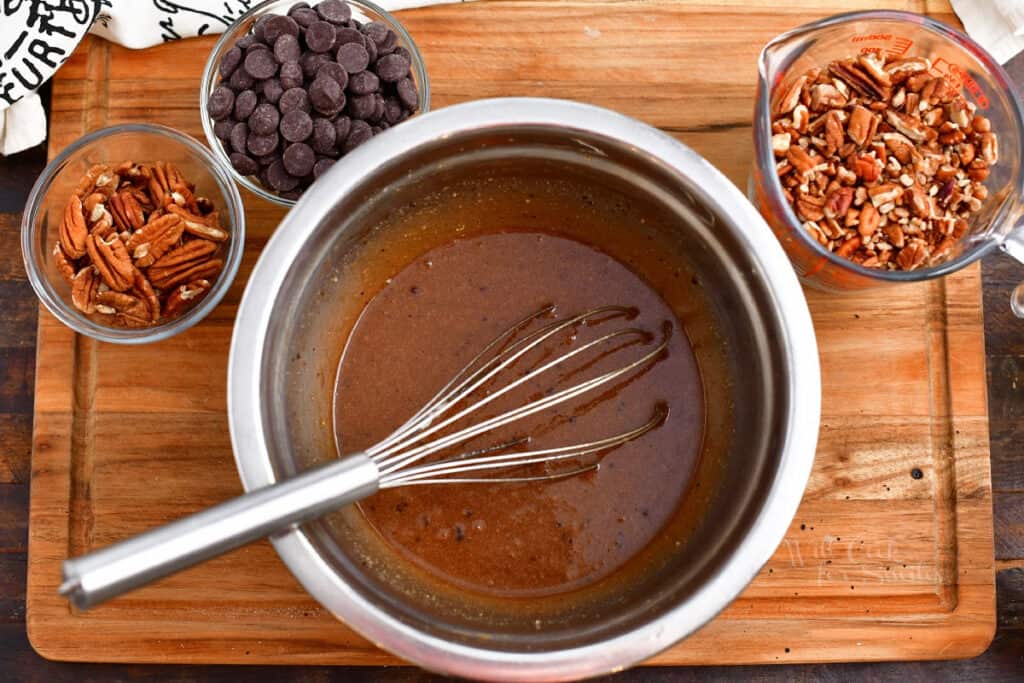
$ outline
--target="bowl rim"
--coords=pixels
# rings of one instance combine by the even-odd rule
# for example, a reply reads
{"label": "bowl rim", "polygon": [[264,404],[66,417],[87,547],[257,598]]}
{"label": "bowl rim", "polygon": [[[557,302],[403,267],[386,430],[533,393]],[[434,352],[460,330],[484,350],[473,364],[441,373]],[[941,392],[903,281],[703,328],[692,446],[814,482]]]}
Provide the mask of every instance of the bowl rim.
{"label": "bowl rim", "polygon": [[[225,167],[233,179],[255,195],[263,199],[287,208],[294,206],[297,200],[284,198],[272,192],[235,170],[221,140],[214,134],[214,122],[208,111],[208,92],[212,92],[218,75],[219,60],[213,59],[224,49],[227,44],[239,40],[241,24],[275,9],[277,5],[298,4],[298,0],[264,0],[235,19],[220,36],[207,57],[200,83],[199,101],[200,117],[207,143],[217,161]],[[375,13],[398,35],[399,43],[407,49],[411,56],[411,68],[418,83],[419,109],[411,118],[429,112],[431,97],[429,78],[423,56],[411,35],[402,23],[390,12],[369,0],[342,0],[347,4]]]}
{"label": "bowl rim", "polygon": [[815,455],[820,415],[820,375],[816,340],[809,309],[791,264],[765,221],[732,182],[690,148],[645,123],[593,105],[543,98],[499,98],[454,105],[418,118],[403,128],[403,135],[382,135],[353,151],[328,171],[329,181],[303,196],[265,247],[242,298],[231,343],[228,373],[229,424],[237,468],[246,491],[268,485],[276,480],[263,431],[263,406],[260,393],[263,358],[275,297],[305,241],[330,210],[332,198],[352,191],[370,173],[392,158],[431,143],[452,132],[512,126],[545,126],[616,139],[693,180],[737,226],[737,235],[770,278],[769,294],[777,308],[787,351],[789,403],[778,470],[748,532],[718,572],[685,601],[630,632],[567,650],[539,652],[493,650],[446,640],[417,630],[367,601],[332,571],[301,527],[271,538],[279,555],[306,590],[337,617],[378,646],[427,669],[474,679],[507,680],[577,679],[620,670],[664,650],[705,624],[736,598],[770,558],[793,520],[807,483]]}
{"label": "bowl rim", "polygon": [[[161,124],[139,122],[113,125],[92,131],[76,139],[50,161],[36,180],[27,199],[21,223],[21,245],[23,262],[30,283],[40,301],[53,316],[77,333],[102,341],[118,344],[135,345],[164,340],[188,329],[202,320],[218,305],[233,283],[241,263],[245,240],[245,215],[244,206],[236,185],[206,147],[188,134]],[[125,133],[156,135],[171,139],[182,145],[200,160],[224,196],[226,204],[221,210],[227,210],[231,223],[231,235],[222,270],[208,295],[195,307],[179,317],[159,325],[143,328],[118,328],[100,324],[82,315],[62,296],[58,294],[49,277],[37,270],[35,260],[40,206],[52,181],[74,154],[100,140]]]}

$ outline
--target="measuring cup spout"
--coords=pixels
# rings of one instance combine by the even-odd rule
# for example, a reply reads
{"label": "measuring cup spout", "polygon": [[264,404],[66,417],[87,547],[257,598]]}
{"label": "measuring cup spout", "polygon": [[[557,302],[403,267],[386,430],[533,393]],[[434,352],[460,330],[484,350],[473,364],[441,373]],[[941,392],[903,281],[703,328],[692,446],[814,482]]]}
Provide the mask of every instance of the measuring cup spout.
{"label": "measuring cup spout", "polygon": [[[1024,214],[1019,219],[1016,227],[1001,244],[1001,249],[1024,266]],[[1024,319],[1024,281],[1013,290],[1010,303],[1012,312],[1019,318]]]}

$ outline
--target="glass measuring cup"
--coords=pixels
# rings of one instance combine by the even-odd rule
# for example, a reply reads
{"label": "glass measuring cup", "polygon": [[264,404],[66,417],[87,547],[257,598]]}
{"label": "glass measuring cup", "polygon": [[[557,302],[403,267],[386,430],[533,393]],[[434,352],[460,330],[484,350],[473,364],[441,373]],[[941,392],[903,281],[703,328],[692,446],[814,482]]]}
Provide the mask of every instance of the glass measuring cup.
{"label": "glass measuring cup", "polygon": [[[917,14],[897,11],[872,11],[843,14],[799,27],[770,41],[761,52],[754,124],[755,154],[750,195],[788,253],[799,276],[807,285],[830,291],[857,290],[886,283],[913,282],[943,276],[971,264],[998,247],[1024,264],[1024,179],[1021,168],[1022,141],[1024,134],[1021,106],[1008,75],[988,53],[967,36],[939,22]],[[771,146],[771,106],[791,80],[813,68],[826,66],[830,61],[869,52],[899,57],[921,56],[931,59],[933,75],[943,74],[962,86],[964,96],[977,106],[977,113],[989,118],[998,141],[998,163],[992,166],[985,184],[990,192],[981,210],[972,217],[969,230],[944,261],[911,272],[866,268],[824,249],[803,226],[785,198],[776,170],[776,161]],[[1024,318],[1024,284],[1014,293],[1014,313]]]}

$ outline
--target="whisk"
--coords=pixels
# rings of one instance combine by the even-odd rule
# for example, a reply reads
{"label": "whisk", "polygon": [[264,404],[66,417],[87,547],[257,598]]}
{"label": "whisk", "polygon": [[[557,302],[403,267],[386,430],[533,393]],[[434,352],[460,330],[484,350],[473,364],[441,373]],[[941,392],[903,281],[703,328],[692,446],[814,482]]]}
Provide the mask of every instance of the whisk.
{"label": "whisk", "polygon": [[[513,324],[488,344],[427,403],[389,436],[361,453],[349,455],[103,549],[64,562],[60,593],[83,609],[256,540],[290,529],[386,488],[423,485],[550,481],[596,470],[601,463],[580,461],[595,458],[660,426],[669,414],[665,404],[655,404],[650,420],[632,429],[589,442],[531,450],[515,450],[531,444],[530,436],[519,437],[482,448],[430,460],[432,456],[586,394],[657,362],[668,346],[672,326],[666,323],[659,335],[635,326],[617,327],[584,342],[576,330],[636,318],[636,309],[611,305],[552,320],[531,332],[525,331],[538,321],[555,316],[555,307],[551,304]],[[480,418],[481,409],[566,365],[621,354],[638,345],[643,351],[610,369],[561,389],[552,384],[538,396],[492,417]],[[567,347],[549,359],[542,353],[557,342]],[[500,378],[518,372],[518,376],[499,384]]]}

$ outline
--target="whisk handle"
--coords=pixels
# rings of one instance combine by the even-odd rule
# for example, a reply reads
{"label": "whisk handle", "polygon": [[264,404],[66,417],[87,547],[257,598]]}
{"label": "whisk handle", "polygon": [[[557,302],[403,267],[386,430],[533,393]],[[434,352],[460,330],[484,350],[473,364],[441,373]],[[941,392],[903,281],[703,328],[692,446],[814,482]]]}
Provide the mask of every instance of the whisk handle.
{"label": "whisk handle", "polygon": [[364,454],[356,454],[309,470],[295,477],[253,491],[205,510],[94,552],[64,562],[60,593],[67,596],[76,607],[86,609],[136,588],[254,541],[314,519],[328,512],[370,495],[378,489],[379,472],[376,465]]}

